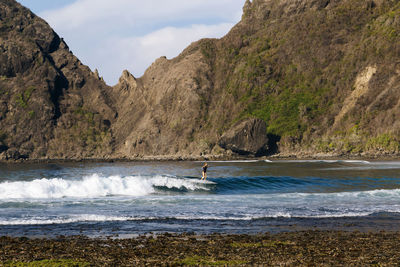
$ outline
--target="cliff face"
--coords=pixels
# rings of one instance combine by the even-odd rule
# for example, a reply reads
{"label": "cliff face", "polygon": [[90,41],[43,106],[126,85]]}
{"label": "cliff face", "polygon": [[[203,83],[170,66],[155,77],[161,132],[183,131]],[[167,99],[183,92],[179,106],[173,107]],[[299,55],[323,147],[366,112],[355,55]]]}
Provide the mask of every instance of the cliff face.
{"label": "cliff face", "polygon": [[399,78],[400,40],[400,5],[399,1],[274,1],[260,1],[247,2],[242,21],[236,28],[242,40],[247,40],[246,46],[235,50],[238,58],[235,64],[238,75],[228,75],[225,84],[233,84],[233,91],[237,93],[238,98],[246,107],[240,116],[254,116],[264,119],[268,124],[268,131],[281,137],[280,151],[288,154],[292,151],[313,153],[360,154],[399,153],[400,127],[398,120],[400,113],[400,82]]}
{"label": "cliff face", "polygon": [[[114,98],[117,102],[119,118],[112,128],[116,138],[116,155],[124,157],[131,157],[151,155],[184,155],[191,154],[196,150],[199,154],[203,148],[196,146],[194,140],[199,136],[195,136],[204,126],[204,119],[207,115],[206,102],[212,89],[212,84],[206,77],[212,73],[210,67],[205,61],[202,54],[197,48],[193,52],[191,47],[175,60],[168,60],[163,57],[157,60],[140,79],[136,79],[125,70],[118,85],[114,89]],[[202,79],[204,80],[204,84],[200,84]],[[205,142],[202,146],[208,146]]]}
{"label": "cliff face", "polygon": [[[324,154],[339,155],[343,154],[354,155],[398,154],[400,149],[400,39],[400,1],[301,0],[256,0],[245,2],[242,20],[221,40],[206,39],[193,44],[178,57],[172,60],[160,59],[153,64],[143,77],[135,81],[131,99],[133,105],[140,105],[140,112],[124,107],[125,114],[131,114],[139,120],[129,133],[132,141],[119,146],[121,154],[211,154],[226,153],[217,145],[224,134],[230,131],[236,122],[253,118],[260,118],[266,122],[270,145],[265,153],[270,154],[279,151],[282,155],[299,154],[307,155]],[[126,85],[124,80],[117,88]]]}
{"label": "cliff face", "polygon": [[[354,154],[399,153],[400,145],[400,123],[395,119],[400,117],[400,82],[399,78],[400,40],[400,1],[311,1],[254,1],[245,11],[242,24],[264,25],[252,32],[249,47],[256,49],[246,55],[245,60],[253,59],[253,67],[244,69],[254,80],[263,77],[267,78],[258,85],[247,78],[250,89],[241,94],[243,102],[247,107],[243,114],[257,116],[267,121],[269,125],[268,131],[281,136],[280,151],[288,153],[292,150],[312,153],[319,152]],[[270,66],[267,71],[269,76],[261,74],[265,65]],[[262,44],[268,44],[266,48],[262,48]],[[259,63],[259,69],[253,68]],[[259,14],[269,14],[263,17]]]}
{"label": "cliff face", "polygon": [[72,54],[62,39],[51,29],[47,23],[13,0],[2,0],[0,4],[0,153],[1,159],[36,158],[63,158],[102,157],[110,155],[112,142],[110,127],[115,118],[115,112],[109,102],[107,93],[110,89]]}
{"label": "cliff face", "polygon": [[400,149],[400,31],[400,2],[393,0],[261,0],[245,1],[242,20],[223,38],[201,40],[192,44],[177,57],[170,60],[163,57],[155,61],[141,78],[136,78],[124,70],[118,84],[111,88],[75,58],[66,45],[45,22],[12,0],[0,2],[0,158],[122,158],[131,158],[162,155],[171,156],[230,155],[234,153],[249,155],[289,154],[314,155],[318,153],[336,155],[371,155],[398,154]]}

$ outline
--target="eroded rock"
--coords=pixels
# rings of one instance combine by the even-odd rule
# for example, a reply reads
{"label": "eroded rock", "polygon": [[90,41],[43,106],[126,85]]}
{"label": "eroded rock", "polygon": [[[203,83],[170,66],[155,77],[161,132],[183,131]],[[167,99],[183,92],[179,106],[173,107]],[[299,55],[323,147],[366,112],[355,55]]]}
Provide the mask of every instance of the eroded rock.
{"label": "eroded rock", "polygon": [[265,155],[268,150],[268,143],[267,128],[266,124],[263,120],[251,118],[237,123],[231,128],[226,132],[222,136],[219,141],[219,146],[225,149],[232,150],[232,151],[241,155],[251,155],[260,156]]}

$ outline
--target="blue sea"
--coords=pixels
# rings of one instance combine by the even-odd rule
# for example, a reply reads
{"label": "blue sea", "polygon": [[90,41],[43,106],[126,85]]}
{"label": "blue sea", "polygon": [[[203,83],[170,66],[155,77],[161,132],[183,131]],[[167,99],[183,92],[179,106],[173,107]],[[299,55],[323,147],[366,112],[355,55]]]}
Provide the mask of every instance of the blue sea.
{"label": "blue sea", "polygon": [[32,164],[0,164],[0,235],[41,237],[83,235],[94,237],[127,237],[149,233],[181,233],[185,232],[206,233],[247,233],[276,232],[309,229],[341,230],[400,230],[400,161],[326,160],[281,160],[269,161],[246,160],[242,161],[209,161],[208,181],[200,181],[202,162],[128,162]]}

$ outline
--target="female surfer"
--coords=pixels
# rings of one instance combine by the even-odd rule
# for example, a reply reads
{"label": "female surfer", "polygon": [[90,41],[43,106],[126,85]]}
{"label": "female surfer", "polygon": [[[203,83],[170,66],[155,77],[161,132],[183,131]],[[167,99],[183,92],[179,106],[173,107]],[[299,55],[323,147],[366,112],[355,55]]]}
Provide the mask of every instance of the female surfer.
{"label": "female surfer", "polygon": [[207,178],[207,172],[206,174],[208,166],[206,162],[205,162],[202,168],[202,176],[201,180],[204,180],[202,179],[206,180]]}

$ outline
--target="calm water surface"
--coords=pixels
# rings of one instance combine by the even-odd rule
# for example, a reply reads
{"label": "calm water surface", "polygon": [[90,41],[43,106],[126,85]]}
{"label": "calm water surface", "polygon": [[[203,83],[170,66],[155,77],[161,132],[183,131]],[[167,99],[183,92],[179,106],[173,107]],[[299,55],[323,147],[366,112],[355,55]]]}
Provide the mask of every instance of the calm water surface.
{"label": "calm water surface", "polygon": [[54,236],[83,234],[90,236],[106,236],[113,235],[126,236],[152,232],[243,233],[272,232],[315,228],[361,230],[400,230],[400,161],[333,161],[255,161],[209,162],[208,178],[206,182],[200,180],[202,162],[157,162],[34,164],[0,165],[0,235]]}

